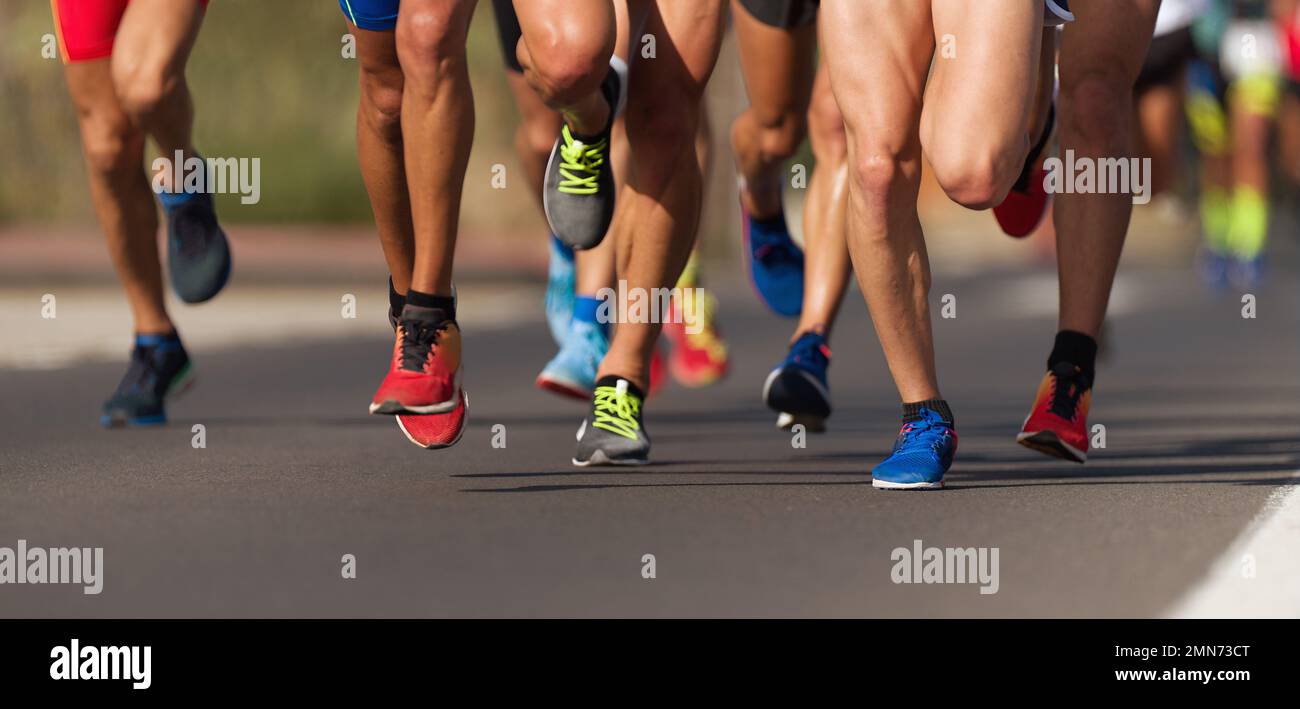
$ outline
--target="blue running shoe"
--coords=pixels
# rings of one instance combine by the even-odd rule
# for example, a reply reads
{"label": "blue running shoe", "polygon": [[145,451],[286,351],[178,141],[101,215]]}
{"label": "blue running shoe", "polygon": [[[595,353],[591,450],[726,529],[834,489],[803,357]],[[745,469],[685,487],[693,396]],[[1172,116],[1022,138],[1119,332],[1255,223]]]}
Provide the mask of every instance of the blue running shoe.
{"label": "blue running shoe", "polygon": [[883,489],[933,489],[942,488],[944,475],[951,466],[957,446],[957,435],[953,427],[928,408],[922,407],[920,420],[904,424],[894,444],[891,455],[872,470],[873,487]]}
{"label": "blue running shoe", "polygon": [[1220,293],[1227,289],[1229,281],[1229,273],[1231,260],[1228,256],[1213,248],[1203,247],[1197,255],[1197,269],[1204,283],[1215,293]]}
{"label": "blue running shoe", "polygon": [[602,325],[576,319],[571,322],[569,334],[559,352],[546,366],[535,382],[541,388],[568,397],[588,402],[592,399],[598,368],[610,346],[606,328]]}
{"label": "blue running shoe", "polygon": [[104,404],[100,423],[106,427],[159,425],[166,423],[165,400],[184,392],[193,382],[193,369],[187,354],[178,338],[174,334],[169,336],[157,335],[137,336],[129,367],[115,392]]}
{"label": "blue running shoe", "polygon": [[763,398],[768,407],[779,413],[777,427],[787,430],[800,423],[809,432],[825,432],[825,420],[832,412],[827,376],[831,353],[824,336],[814,332],[806,332],[795,341],[785,359],[768,375],[763,388]]}
{"label": "blue running shoe", "polygon": [[1260,287],[1264,282],[1266,275],[1265,256],[1261,254],[1251,258],[1234,258],[1228,269],[1229,282],[1237,289],[1244,292]]}
{"label": "blue running shoe", "polygon": [[764,304],[777,314],[787,317],[796,317],[801,313],[804,282],[804,254],[791,238],[783,213],[777,217],[762,221],[754,219],[742,205],[742,221],[751,279],[757,292]]}
{"label": "blue running shoe", "polygon": [[202,303],[216,296],[228,282],[231,270],[231,255],[227,237],[217,222],[212,195],[204,193],[185,195],[161,194],[168,230],[168,261],[171,284],[179,298],[186,303]]}
{"label": "blue running shoe", "polygon": [[[575,263],[573,250],[552,234],[550,241],[547,290],[545,296],[545,308],[548,325],[556,345],[563,348],[567,337],[574,304],[575,282]],[[584,399],[590,399],[588,394]]]}

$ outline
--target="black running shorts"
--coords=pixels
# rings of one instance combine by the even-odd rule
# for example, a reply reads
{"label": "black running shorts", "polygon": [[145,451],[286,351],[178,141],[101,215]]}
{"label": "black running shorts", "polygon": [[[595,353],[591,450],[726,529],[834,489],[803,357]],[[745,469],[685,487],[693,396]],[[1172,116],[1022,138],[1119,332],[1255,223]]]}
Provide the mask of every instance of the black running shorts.
{"label": "black running shorts", "polygon": [[1155,86],[1170,84],[1182,80],[1183,73],[1188,64],[1198,54],[1190,27],[1185,27],[1168,34],[1154,38],[1150,45],[1146,59],[1136,82],[1135,89],[1139,94]]}
{"label": "black running shorts", "polygon": [[518,73],[523,73],[523,69],[518,59],[517,52],[517,46],[522,34],[520,24],[511,0],[493,0],[493,7],[498,35],[501,46],[503,59],[508,70]]}
{"label": "black running shorts", "polygon": [[780,29],[792,29],[809,25],[815,22],[820,0],[740,0],[740,4],[756,19],[765,24]]}

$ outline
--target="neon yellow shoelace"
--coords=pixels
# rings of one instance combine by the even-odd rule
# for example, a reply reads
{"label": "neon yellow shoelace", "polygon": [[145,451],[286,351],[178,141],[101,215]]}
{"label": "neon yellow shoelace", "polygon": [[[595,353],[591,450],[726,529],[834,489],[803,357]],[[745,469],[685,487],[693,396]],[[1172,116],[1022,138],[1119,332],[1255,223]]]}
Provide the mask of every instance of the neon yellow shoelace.
{"label": "neon yellow shoelace", "polygon": [[612,386],[602,386],[596,388],[594,395],[594,417],[593,426],[636,441],[640,426],[635,417],[639,413],[640,400],[633,395]]}
{"label": "neon yellow shoelace", "polygon": [[592,144],[587,144],[574,139],[567,125],[562,128],[562,144],[560,148],[561,163],[559,169],[562,178],[558,189],[562,194],[593,195],[599,191],[599,182],[600,170],[604,163],[608,144],[607,138]]}

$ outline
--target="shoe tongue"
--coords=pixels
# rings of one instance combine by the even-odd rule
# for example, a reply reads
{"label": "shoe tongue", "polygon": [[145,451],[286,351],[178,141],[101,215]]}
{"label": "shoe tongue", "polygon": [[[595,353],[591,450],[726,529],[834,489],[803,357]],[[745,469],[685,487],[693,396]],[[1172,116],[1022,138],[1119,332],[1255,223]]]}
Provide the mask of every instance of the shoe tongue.
{"label": "shoe tongue", "polygon": [[1075,365],[1069,362],[1058,362],[1051,370],[1053,375],[1059,380],[1075,384],[1084,389],[1090,388],[1092,384],[1092,375],[1083,371]]}
{"label": "shoe tongue", "polygon": [[426,307],[408,304],[402,309],[401,320],[413,320],[425,325],[438,325],[448,320],[447,313],[443,309]]}
{"label": "shoe tongue", "polygon": [[829,357],[829,351],[825,347],[825,339],[820,335],[814,332],[806,332],[796,341],[794,349],[799,352],[820,352],[825,356]]}
{"label": "shoe tongue", "polygon": [[1079,372],[1079,368],[1075,365],[1069,362],[1062,361],[1056,363],[1051,370],[1053,374],[1059,378],[1074,378]]}

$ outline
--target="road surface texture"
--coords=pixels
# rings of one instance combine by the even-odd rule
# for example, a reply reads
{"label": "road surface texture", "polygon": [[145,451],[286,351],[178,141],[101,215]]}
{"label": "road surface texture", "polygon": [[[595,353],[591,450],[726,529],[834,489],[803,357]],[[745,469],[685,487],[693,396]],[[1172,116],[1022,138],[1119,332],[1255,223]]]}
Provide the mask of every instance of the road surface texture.
{"label": "road surface texture", "polygon": [[[386,366],[390,346],[378,293],[366,290],[358,329],[319,325],[356,283],[287,301],[270,291],[248,303],[226,293],[246,321],[277,319],[272,333],[240,344],[196,346],[200,386],[173,407],[170,427],[109,432],[96,427],[97,408],[122,372],[122,362],[95,357],[41,370],[8,362],[0,374],[0,545],[104,547],[104,592],[86,596],[78,586],[0,585],[0,614],[7,617],[786,616],[1152,616],[1169,614],[1269,512],[1294,495],[1300,463],[1300,309],[1294,269],[1280,259],[1269,284],[1255,292],[1255,318],[1243,318],[1242,293],[1206,293],[1186,263],[1123,269],[1094,400],[1092,422],[1104,425],[1106,444],[1085,467],[1049,459],[1013,443],[1042,372],[1055,327],[1055,278],[1050,266],[936,277],[933,301],[942,386],[955,411],[961,446],[944,492],[874,491],[867,471],[885,455],[897,429],[898,401],[858,293],[852,290],[834,341],[831,430],[798,448],[759,401],[760,383],[782,352],[792,324],[763,312],[744,285],[721,276],[724,326],[735,362],[729,379],[706,391],[670,386],[646,407],[654,464],[637,470],[577,469],[569,463],[583,407],[536,390],[532,379],[553,350],[541,317],[540,287],[473,282],[461,286],[471,425],[457,448],[429,453],[407,443],[390,418],[366,415],[366,405]],[[891,554],[918,541],[927,547],[997,548],[998,592],[981,595],[978,584],[895,584]],[[1294,581],[1263,562],[1278,550],[1261,550],[1254,583],[1274,590]],[[1281,594],[1281,604],[1240,611],[1266,614],[1300,614],[1298,597]],[[79,299],[67,298],[51,328],[75,327]],[[943,294],[955,295],[956,318],[938,317]],[[194,425],[205,426],[206,448],[192,448]],[[342,558],[356,559],[356,579],[343,579]],[[30,318],[38,317],[41,289],[34,290]],[[651,554],[655,578],[642,576]]]}

